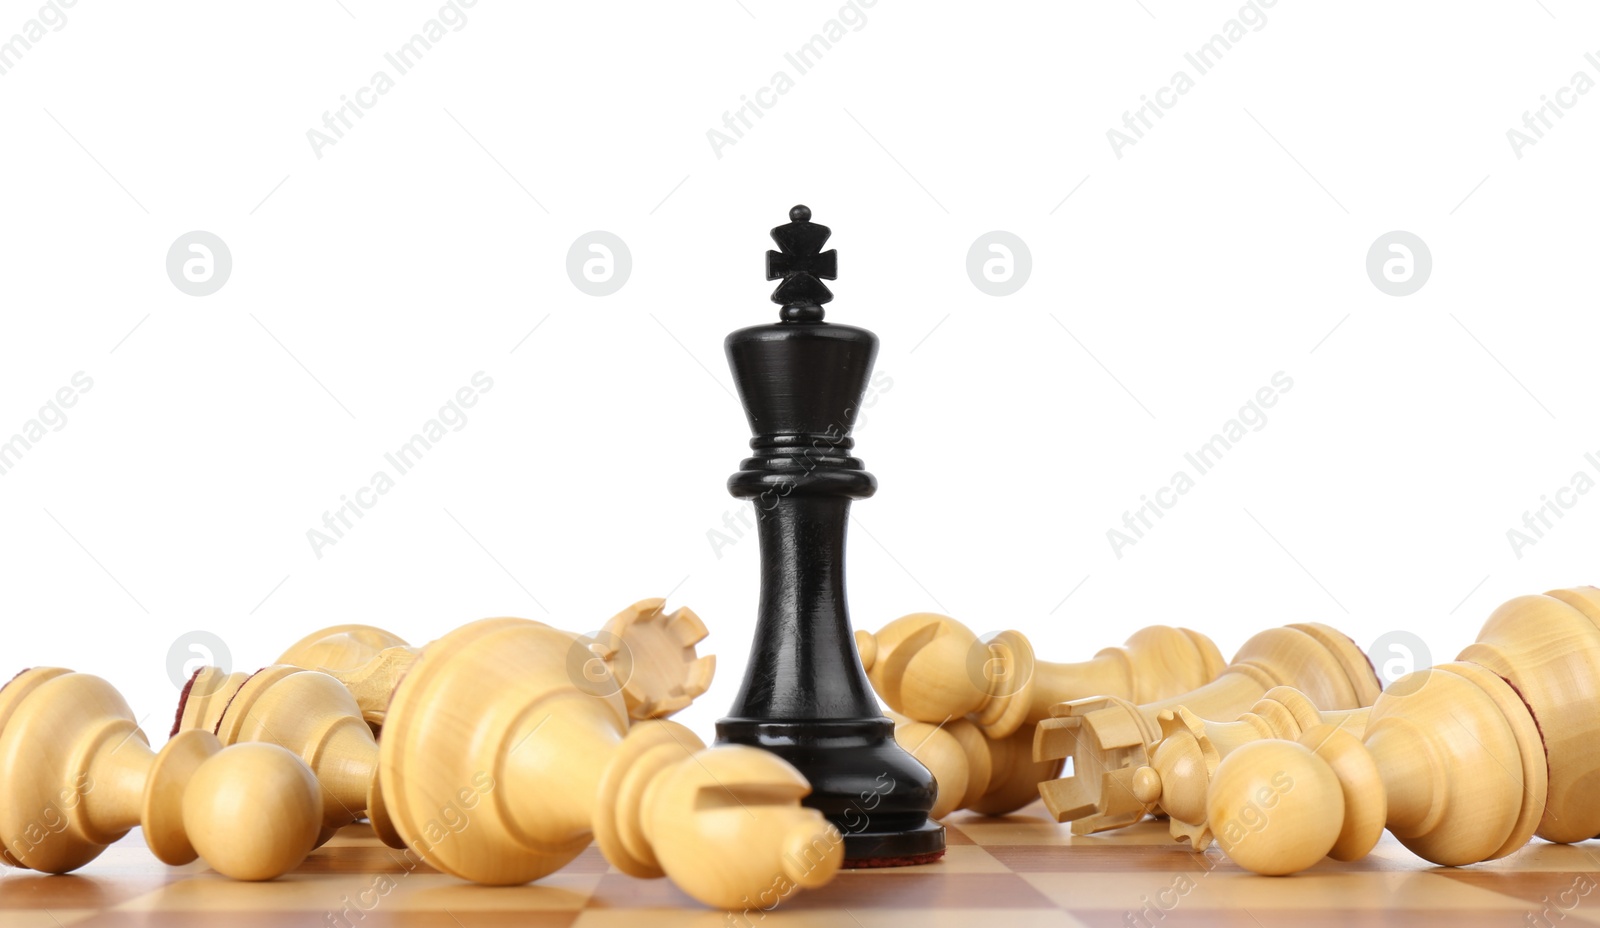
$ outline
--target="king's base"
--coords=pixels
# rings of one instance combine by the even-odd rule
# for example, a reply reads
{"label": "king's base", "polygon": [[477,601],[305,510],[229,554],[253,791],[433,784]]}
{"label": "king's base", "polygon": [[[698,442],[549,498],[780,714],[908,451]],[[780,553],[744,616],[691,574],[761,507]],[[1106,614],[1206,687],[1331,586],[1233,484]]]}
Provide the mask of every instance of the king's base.
{"label": "king's base", "polygon": [[932,774],[893,740],[893,723],[885,717],[863,719],[810,721],[729,718],[717,723],[717,743],[743,744],[773,752],[797,768],[809,781],[813,790],[802,803],[821,812],[836,826],[845,844],[845,867],[887,867],[929,863],[945,852],[945,828],[928,817],[937,792]]}
{"label": "king's base", "polygon": [[945,826],[930,820],[925,820],[920,827],[905,831],[845,834],[845,859],[842,865],[844,869],[895,867],[932,863],[945,855]]}

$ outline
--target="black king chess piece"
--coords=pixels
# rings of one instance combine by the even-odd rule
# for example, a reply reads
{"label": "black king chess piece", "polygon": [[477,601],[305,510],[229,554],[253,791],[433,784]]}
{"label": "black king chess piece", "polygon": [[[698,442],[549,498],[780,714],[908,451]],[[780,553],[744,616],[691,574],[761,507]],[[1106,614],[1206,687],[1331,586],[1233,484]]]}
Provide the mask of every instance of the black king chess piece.
{"label": "black king chess piece", "polygon": [[844,575],[846,532],[850,502],[873,495],[877,481],[853,455],[851,432],[877,351],[878,337],[864,329],[824,322],[822,305],[833,298],[823,280],[836,277],[836,251],[821,252],[831,230],[810,221],[811,211],[803,205],[790,210],[790,222],[770,231],[781,252],[767,251],[767,278],[782,279],[771,298],[782,306],[779,322],[740,329],[726,337],[725,348],[752,432],[751,454],[727,483],[732,496],[755,503],[762,567],[758,624],[745,678],[730,715],[717,724],[718,742],[750,745],[776,753],[802,771],[813,787],[805,804],[822,812],[844,834],[846,866],[897,866],[933,861],[945,852],[945,828],[929,819],[936,787],[931,773],[893,740],[893,724],[882,714],[856,651],[847,610]]}

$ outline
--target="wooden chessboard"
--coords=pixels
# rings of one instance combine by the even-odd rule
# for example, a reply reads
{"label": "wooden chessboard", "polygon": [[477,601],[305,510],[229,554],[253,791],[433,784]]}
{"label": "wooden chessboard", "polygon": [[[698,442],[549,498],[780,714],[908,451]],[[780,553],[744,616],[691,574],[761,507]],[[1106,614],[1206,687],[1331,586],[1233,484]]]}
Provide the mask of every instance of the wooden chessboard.
{"label": "wooden chessboard", "polygon": [[1292,878],[1269,878],[1242,872],[1215,850],[1201,857],[1170,841],[1162,821],[1090,837],[1074,837],[1035,806],[1000,820],[959,813],[948,819],[949,852],[942,862],[922,867],[842,872],[829,887],[791,896],[770,912],[728,913],[701,907],[664,880],[641,881],[616,872],[592,846],[568,868],[536,884],[509,888],[478,887],[420,867],[409,872],[400,854],[381,845],[363,824],[344,830],[292,874],[272,883],[234,883],[197,864],[175,869],[158,864],[134,834],[74,876],[47,876],[18,871],[0,872],[0,927],[15,928],[166,926],[253,928],[257,926],[463,928],[569,928],[821,925],[858,928],[990,925],[1020,928],[1239,925],[1255,928],[1443,924],[1458,928],[1600,924],[1600,842],[1565,847],[1537,841],[1508,859],[1463,869],[1434,868],[1387,837],[1370,857],[1348,865],[1328,861]]}

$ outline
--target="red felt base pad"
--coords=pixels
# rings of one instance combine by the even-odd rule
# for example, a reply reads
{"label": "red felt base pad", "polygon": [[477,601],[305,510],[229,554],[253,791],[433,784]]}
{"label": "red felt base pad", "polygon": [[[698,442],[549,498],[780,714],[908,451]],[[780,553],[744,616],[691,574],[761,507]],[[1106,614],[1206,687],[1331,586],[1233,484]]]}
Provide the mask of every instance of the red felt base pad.
{"label": "red felt base pad", "polygon": [[933,853],[909,856],[881,858],[871,858],[856,860],[846,859],[841,866],[845,869],[861,869],[899,867],[920,865],[935,862],[944,856],[944,850]]}

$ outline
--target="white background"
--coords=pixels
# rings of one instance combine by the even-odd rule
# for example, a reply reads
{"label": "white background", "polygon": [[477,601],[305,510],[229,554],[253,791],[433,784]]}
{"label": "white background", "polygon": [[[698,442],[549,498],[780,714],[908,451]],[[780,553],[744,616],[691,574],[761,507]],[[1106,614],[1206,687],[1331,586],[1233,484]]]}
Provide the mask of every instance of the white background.
{"label": "white background", "polygon": [[[917,610],[946,611],[980,632],[1017,627],[1050,659],[1080,659],[1152,622],[1204,630],[1230,655],[1251,632],[1282,622],[1326,621],[1365,646],[1398,629],[1449,660],[1504,598],[1593,581],[1600,494],[1585,496],[1519,558],[1506,534],[1600,452],[1594,410],[1597,92],[1584,96],[1519,160],[1505,134],[1600,53],[1600,16],[1572,0],[1463,5],[1280,1],[1121,159],[1106,137],[1239,10],[1234,0],[960,5],[880,0],[734,145],[715,153],[706,135],[840,11],[839,3],[537,4],[483,0],[319,159],[306,137],[440,9],[433,0],[141,5],[82,0],[0,78],[4,205],[0,209],[0,438],[20,429],[79,370],[94,387],[0,479],[5,662],[65,665],[109,677],[160,741],[177,694],[166,673],[169,650],[184,632],[212,631],[244,670],[324,624],[371,622],[421,643],[469,619],[512,613],[587,631],[636,598],[664,594],[702,614],[722,665],[714,689],[681,718],[706,737],[738,687],[757,604],[755,539],[714,552],[707,533],[739,506],[725,491],[749,438],[720,346],[727,331],[776,318],[760,259],[791,204],[809,203],[842,255],[829,318],[874,329],[888,379],[857,437],[881,492],[856,506],[848,559],[851,606],[859,628]],[[480,369],[495,386],[345,538],[316,557],[306,536]],[[1294,387],[1140,542],[1115,556],[1106,535],[1281,370]],[[1433,252],[1432,278],[1412,297],[1385,296],[1364,270],[1369,245],[1395,228],[1421,235]],[[1033,275],[1014,296],[986,297],[966,276],[968,246],[996,228],[1028,242]],[[228,242],[233,275],[214,296],[182,294],[164,270],[169,245],[196,228]],[[564,269],[569,245],[596,228],[627,241],[633,276],[610,297],[581,294]],[[0,38],[36,15],[38,0],[4,0]]]}

